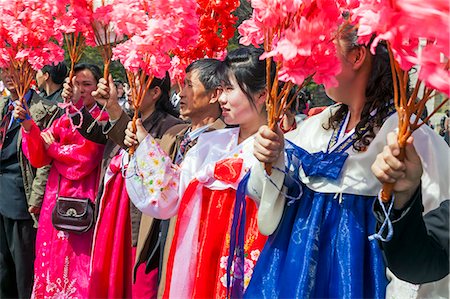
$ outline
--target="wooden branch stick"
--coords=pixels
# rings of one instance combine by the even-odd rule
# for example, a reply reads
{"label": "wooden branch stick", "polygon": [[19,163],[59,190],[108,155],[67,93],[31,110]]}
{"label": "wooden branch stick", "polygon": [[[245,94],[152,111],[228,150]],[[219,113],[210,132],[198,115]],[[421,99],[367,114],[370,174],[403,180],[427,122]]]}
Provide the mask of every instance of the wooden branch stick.
{"label": "wooden branch stick", "polygon": [[[405,98],[402,97],[406,96],[406,92],[401,90],[404,86],[403,82],[405,78],[401,70],[393,57],[393,53],[390,45],[388,42],[388,49],[392,74],[394,91],[394,102],[398,115],[398,128],[399,126],[398,138],[400,149],[400,153],[398,157],[399,161],[403,161],[405,156],[405,152],[403,138],[407,133],[407,127],[409,124],[408,112],[406,108],[407,103]],[[381,194],[381,198],[383,202],[387,202],[390,200],[393,190],[394,184],[390,183],[384,183],[382,189]]]}
{"label": "wooden branch stick", "polygon": [[[132,132],[136,133],[137,129],[136,122],[139,117],[139,113],[141,105],[146,93],[150,87],[154,77],[153,75],[147,75],[144,70],[140,70],[138,75],[126,72],[129,80],[130,86],[132,93],[132,99],[134,110],[134,114],[132,120]],[[136,146],[131,146],[129,150],[129,155],[132,156],[136,150]],[[138,83],[140,84],[136,84],[136,80]]]}
{"label": "wooden branch stick", "polygon": [[[449,99],[445,99],[437,108],[420,123],[419,124],[420,117],[424,110],[426,103],[433,95],[434,89],[424,87],[423,97],[416,103],[417,96],[422,83],[419,79],[416,83],[410,99],[407,98],[408,80],[409,73],[401,69],[398,63],[394,60],[392,50],[388,42],[388,46],[394,89],[394,101],[397,112],[398,113],[399,123],[398,141],[400,149],[400,153],[397,158],[401,161],[404,161],[405,157],[405,148],[407,139],[411,136],[414,131],[430,120],[430,119]],[[390,183],[384,183],[381,194],[381,198],[383,202],[387,202],[390,200],[393,190],[394,184]],[[416,116],[415,120],[411,123],[411,118],[414,113]]]}

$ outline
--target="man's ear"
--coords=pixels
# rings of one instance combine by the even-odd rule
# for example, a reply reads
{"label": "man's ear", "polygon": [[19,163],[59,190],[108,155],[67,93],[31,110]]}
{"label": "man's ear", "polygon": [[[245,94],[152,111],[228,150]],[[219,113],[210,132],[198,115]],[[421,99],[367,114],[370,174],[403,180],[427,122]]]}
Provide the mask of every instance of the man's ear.
{"label": "man's ear", "polygon": [[46,81],[50,78],[50,74],[47,72],[45,73],[43,73],[44,79],[44,81]]}
{"label": "man's ear", "polygon": [[217,103],[220,96],[221,92],[219,88],[217,88],[211,93],[211,97],[209,103],[210,104],[212,104]]}
{"label": "man's ear", "polygon": [[351,54],[352,56],[350,61],[353,63],[353,69],[356,70],[360,69],[364,63],[366,59],[369,54],[368,49],[365,47],[361,46],[354,49],[353,50]]}

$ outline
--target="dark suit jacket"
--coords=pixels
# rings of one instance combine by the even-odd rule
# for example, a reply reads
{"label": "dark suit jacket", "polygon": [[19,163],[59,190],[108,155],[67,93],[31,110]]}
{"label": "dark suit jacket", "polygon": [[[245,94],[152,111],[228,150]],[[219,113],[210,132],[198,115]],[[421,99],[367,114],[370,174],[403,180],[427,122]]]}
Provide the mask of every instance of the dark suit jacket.
{"label": "dark suit jacket", "polygon": [[[32,206],[41,207],[46,187],[50,165],[36,169],[33,167],[25,156],[22,151],[22,132],[20,128],[17,143],[18,158],[21,169],[24,189],[28,206]],[[32,118],[39,128],[42,130],[49,127],[55,119],[56,119],[61,115],[61,111],[55,104],[43,99],[34,92],[29,103],[29,111]],[[10,100],[7,98],[0,98],[0,118],[2,112]],[[37,225],[37,221],[35,219],[35,225]],[[13,125],[20,125],[16,123]]]}
{"label": "dark suit jacket", "polygon": [[[395,211],[397,215],[393,215],[393,238],[388,242],[380,242],[387,265],[394,274],[401,279],[416,284],[420,284],[435,281],[441,279],[449,274],[449,200],[444,200],[438,208],[429,212],[422,216],[423,210],[421,188],[419,187],[408,205],[402,211]],[[384,218],[381,208],[377,200],[374,205],[374,213],[380,226]]]}

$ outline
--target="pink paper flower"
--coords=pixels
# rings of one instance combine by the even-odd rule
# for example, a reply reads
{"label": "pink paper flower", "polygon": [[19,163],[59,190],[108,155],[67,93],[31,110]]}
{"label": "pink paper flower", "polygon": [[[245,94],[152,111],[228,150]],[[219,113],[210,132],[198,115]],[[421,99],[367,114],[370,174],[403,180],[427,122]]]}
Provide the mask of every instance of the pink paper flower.
{"label": "pink paper flower", "polygon": [[256,47],[260,47],[258,46],[264,43],[264,33],[262,29],[262,23],[257,20],[255,15],[251,15],[253,16],[249,20],[245,20],[239,27],[238,30],[241,37],[239,41],[240,43],[247,46],[251,44]]}
{"label": "pink paper flower", "polygon": [[[389,41],[395,59],[403,70],[407,71],[416,65],[420,68],[419,78],[427,85],[448,94],[449,90],[448,71],[444,69],[444,63],[449,58],[450,36],[450,3],[446,0],[427,1],[411,0],[361,0],[360,5],[352,11],[354,21],[359,25],[358,35],[361,41],[367,44],[374,34],[376,36],[371,46],[372,52],[380,40]],[[423,50],[419,52],[419,43],[420,39],[428,41],[428,45]]]}
{"label": "pink paper flower", "polygon": [[56,7],[58,11],[55,15],[55,28],[63,34],[76,34],[80,33],[84,36],[86,45],[92,46],[96,46],[94,34],[92,25],[93,21],[93,15],[92,0],[59,0]]}
{"label": "pink paper flower", "polygon": [[121,35],[128,36],[132,36],[136,34],[141,34],[146,28],[149,17],[148,13],[146,11],[145,7],[149,5],[148,3],[149,1],[142,0],[138,1],[120,0],[116,0],[112,7],[111,16],[111,20],[114,24],[116,32]]}
{"label": "pink paper flower", "polygon": [[424,47],[421,54],[419,58],[418,64],[420,65],[419,78],[421,80],[429,87],[433,88],[449,96],[450,96],[450,70],[443,68],[444,57],[443,56],[443,50],[435,45],[431,44]]}
{"label": "pink paper flower", "polygon": [[[336,49],[333,40],[341,20],[342,9],[339,2],[331,0],[311,0],[307,1],[293,0],[252,0],[252,6],[254,10],[251,18],[243,22],[239,29],[241,35],[240,42],[245,45],[252,44],[256,46],[263,44],[265,38],[270,36],[272,44],[260,58],[272,57],[274,61],[280,63],[281,67],[278,76],[281,81],[290,81],[298,85],[302,84],[306,78],[314,74],[315,82],[334,86],[337,82],[334,77],[341,70],[336,54]],[[341,5],[347,5],[344,1]]]}
{"label": "pink paper flower", "polygon": [[[118,0],[118,5],[113,7],[111,20],[117,27],[119,32],[125,34],[130,38],[125,42],[117,46],[113,49],[113,59],[121,61],[126,70],[133,72],[141,70],[158,77],[164,77],[165,72],[174,66],[171,63],[171,56],[174,51],[181,48],[186,48],[194,44],[198,37],[199,30],[195,11],[197,7],[195,2],[187,0],[177,1],[172,0],[168,1],[163,0],[147,1],[143,0],[134,2],[122,0]],[[124,11],[131,11],[125,15]]]}
{"label": "pink paper flower", "polygon": [[44,64],[56,64],[64,59],[62,48],[57,43],[61,43],[62,35],[55,28],[56,0],[50,1],[26,0],[11,0],[9,1],[3,1],[0,7],[0,13],[2,17],[0,21],[0,65],[6,69],[14,61],[21,63],[27,61],[31,66],[35,70],[41,69]]}

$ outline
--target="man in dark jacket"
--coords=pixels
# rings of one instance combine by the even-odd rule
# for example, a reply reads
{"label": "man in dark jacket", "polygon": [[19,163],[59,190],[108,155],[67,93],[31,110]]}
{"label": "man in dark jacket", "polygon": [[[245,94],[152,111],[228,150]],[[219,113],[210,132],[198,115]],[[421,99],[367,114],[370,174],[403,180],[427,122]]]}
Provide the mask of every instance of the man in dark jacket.
{"label": "man in dark jacket", "polygon": [[[18,99],[18,95],[10,77],[6,71],[2,71],[1,77],[11,94],[10,98],[0,98],[0,111],[1,115],[0,132],[0,298],[30,298],[33,285],[35,247],[36,225],[35,218],[39,213],[42,202],[48,176],[49,166],[38,169],[33,168],[22,152],[22,133],[20,123],[13,118],[13,102]],[[41,129],[48,127],[59,114],[59,109],[52,103],[40,97],[30,89],[25,96],[29,108],[30,116]]]}
{"label": "man in dark jacket", "polygon": [[[392,239],[387,242],[380,242],[387,265],[398,278],[416,284],[420,284],[440,280],[449,274],[449,199],[443,201],[439,207],[423,215],[423,210],[421,189],[422,163],[414,148],[410,138],[406,146],[406,156],[403,162],[398,159],[399,149],[396,134],[390,133],[388,137],[388,144],[378,156],[372,167],[373,174],[383,183],[394,183],[394,208],[390,218],[393,225],[393,232]],[[386,220],[380,204],[377,200],[374,205],[374,212],[379,226]]]}

